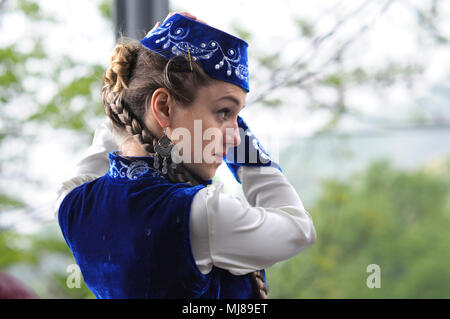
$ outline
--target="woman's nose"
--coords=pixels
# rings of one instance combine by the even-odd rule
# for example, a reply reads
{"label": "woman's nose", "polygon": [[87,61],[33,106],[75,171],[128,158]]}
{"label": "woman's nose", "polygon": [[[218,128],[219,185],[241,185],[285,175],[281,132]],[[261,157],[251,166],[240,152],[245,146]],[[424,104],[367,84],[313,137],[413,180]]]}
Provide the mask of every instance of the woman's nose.
{"label": "woman's nose", "polygon": [[237,122],[235,122],[233,127],[231,128],[227,128],[226,139],[226,143],[228,146],[229,147],[234,147],[239,145],[241,141],[241,139],[239,129]]}
{"label": "woman's nose", "polygon": [[240,132],[239,130],[239,126],[238,128],[236,123],[236,128],[234,130],[235,134],[234,135],[234,146],[238,146],[241,142]]}

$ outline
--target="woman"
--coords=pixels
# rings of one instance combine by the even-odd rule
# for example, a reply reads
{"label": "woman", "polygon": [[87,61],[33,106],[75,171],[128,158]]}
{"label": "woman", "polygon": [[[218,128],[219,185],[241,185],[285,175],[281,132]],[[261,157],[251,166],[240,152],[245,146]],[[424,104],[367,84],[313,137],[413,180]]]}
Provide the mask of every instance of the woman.
{"label": "woman", "polygon": [[[140,43],[126,42],[117,44],[112,53],[109,67],[104,76],[103,102],[108,119],[96,131],[93,144],[79,165],[78,176],[64,183],[60,190],[59,223],[65,239],[81,269],[85,282],[97,298],[267,298],[267,282],[264,269],[282,260],[290,258],[314,243],[316,235],[310,215],[304,208],[300,199],[278,165],[261,146],[238,113],[242,110],[249,89],[246,42],[201,22],[188,13],[171,13],[162,24],[158,23]],[[212,178],[223,159],[242,188],[248,203],[239,198],[221,193],[222,183],[212,183]]]}

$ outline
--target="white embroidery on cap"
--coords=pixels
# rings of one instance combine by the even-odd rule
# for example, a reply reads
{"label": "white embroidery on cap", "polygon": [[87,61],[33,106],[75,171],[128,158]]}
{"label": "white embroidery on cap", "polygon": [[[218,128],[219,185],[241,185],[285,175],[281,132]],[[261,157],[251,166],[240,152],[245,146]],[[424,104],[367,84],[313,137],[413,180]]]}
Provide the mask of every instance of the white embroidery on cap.
{"label": "white embroidery on cap", "polygon": [[183,40],[186,38],[190,31],[189,27],[186,29],[180,27],[173,31],[171,28],[174,21],[170,21],[159,27],[154,31],[147,34],[146,38],[153,36],[164,35],[155,39],[154,42],[157,43],[165,42],[162,47],[167,50],[172,44],[171,51],[173,55],[184,55],[188,54],[188,44],[189,46],[190,54],[194,61],[201,59],[209,60],[218,50],[222,55],[222,60],[213,66],[217,70],[221,69],[226,63],[227,67],[226,73],[228,77],[233,74],[232,70],[234,67],[234,73],[239,79],[248,81],[248,67],[240,63],[241,56],[240,49],[228,49],[226,54],[219,43],[215,40],[212,40],[207,43],[203,42],[198,45]]}

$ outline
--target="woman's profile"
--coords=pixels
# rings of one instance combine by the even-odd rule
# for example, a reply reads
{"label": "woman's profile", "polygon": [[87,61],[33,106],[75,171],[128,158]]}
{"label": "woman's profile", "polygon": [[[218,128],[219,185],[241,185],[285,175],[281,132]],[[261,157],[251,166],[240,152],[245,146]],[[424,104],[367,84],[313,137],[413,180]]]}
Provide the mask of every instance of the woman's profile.
{"label": "woman's profile", "polygon": [[[97,298],[210,298],[255,299],[268,297],[268,284],[264,269],[294,256],[315,242],[316,234],[311,217],[280,167],[264,149],[239,113],[245,105],[246,96],[250,89],[246,42],[211,26],[184,12],[170,14],[162,23],[158,23],[140,42],[122,38],[113,49],[108,68],[103,77],[102,98],[107,118],[96,130],[93,142],[78,165],[77,176],[63,183],[60,189],[56,210],[61,231],[79,266],[85,283]],[[223,160],[242,187],[246,200],[222,193],[223,183],[212,179]]]}

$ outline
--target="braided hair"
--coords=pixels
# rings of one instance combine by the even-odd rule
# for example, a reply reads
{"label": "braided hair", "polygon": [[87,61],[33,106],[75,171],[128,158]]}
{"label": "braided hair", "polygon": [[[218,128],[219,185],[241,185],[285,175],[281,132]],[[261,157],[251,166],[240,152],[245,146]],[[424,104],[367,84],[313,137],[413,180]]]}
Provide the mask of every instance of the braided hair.
{"label": "braided hair", "polygon": [[[116,130],[124,130],[135,138],[150,155],[156,154],[154,149],[157,139],[144,124],[144,119],[147,103],[157,88],[166,88],[171,96],[184,107],[189,107],[195,99],[198,87],[206,86],[211,83],[211,79],[195,61],[190,62],[183,56],[178,56],[168,59],[146,48],[136,40],[121,37],[112,52],[110,59],[110,64],[103,77],[102,100],[105,112],[112,122]],[[187,183],[193,186],[201,184],[189,171],[183,163],[178,163],[174,169],[169,162],[167,176],[171,183]],[[261,271],[256,271],[251,273],[254,295],[261,299],[267,299],[267,288]]]}

